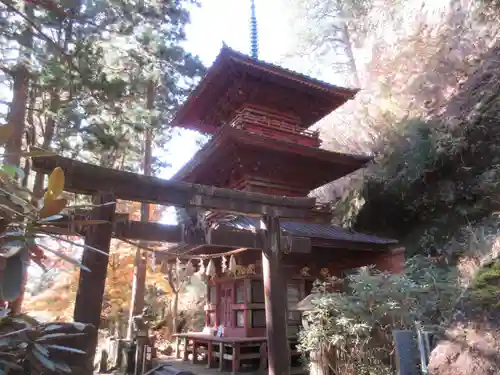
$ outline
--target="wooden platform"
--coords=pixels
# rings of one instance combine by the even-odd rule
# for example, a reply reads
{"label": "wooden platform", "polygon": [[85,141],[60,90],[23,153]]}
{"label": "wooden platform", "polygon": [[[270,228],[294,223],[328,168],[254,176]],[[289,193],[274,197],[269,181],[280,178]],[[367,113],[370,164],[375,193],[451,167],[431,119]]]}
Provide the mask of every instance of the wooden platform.
{"label": "wooden platform", "polygon": [[[189,362],[183,361],[174,357],[161,357],[153,360],[153,367],[162,364],[167,364],[177,368],[181,370],[188,371],[192,372],[198,375],[231,375],[234,374],[230,371],[225,371],[221,372],[218,368],[208,368],[203,364],[193,364]],[[269,370],[246,371],[242,368],[240,372],[246,375],[267,375]],[[292,367],[290,371],[290,375],[304,375],[308,374],[308,371],[298,367]]]}
{"label": "wooden platform", "polygon": [[[258,361],[258,365],[260,369],[264,370],[268,368],[268,354],[267,337],[263,336],[259,337],[220,337],[201,332],[190,332],[184,333],[176,334],[175,357],[184,361],[190,360],[192,364],[200,364],[199,360],[206,361],[207,368],[212,368],[217,364],[220,372],[224,372],[225,368],[230,365],[233,374],[239,373],[250,362]],[[288,337],[289,355],[288,365],[291,366],[296,358],[300,357],[300,353],[296,350],[297,337]]]}

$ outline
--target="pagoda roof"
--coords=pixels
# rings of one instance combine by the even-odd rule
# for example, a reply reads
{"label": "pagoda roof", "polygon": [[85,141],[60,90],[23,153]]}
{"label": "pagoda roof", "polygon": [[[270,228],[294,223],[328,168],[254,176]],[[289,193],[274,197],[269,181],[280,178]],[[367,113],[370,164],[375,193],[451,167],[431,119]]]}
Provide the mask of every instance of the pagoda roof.
{"label": "pagoda roof", "polygon": [[214,133],[221,125],[230,121],[237,110],[245,104],[259,105],[274,110],[292,115],[300,119],[300,124],[303,128],[307,128],[339,107],[354,96],[360,90],[344,88],[329,84],[281,67],[249,57],[228,47],[224,46],[218,56],[201,81],[184,103],[171,122],[171,126],[178,126],[209,133]]}
{"label": "pagoda roof", "polygon": [[260,170],[269,173],[273,179],[282,177],[285,182],[291,186],[295,183],[300,184],[300,187],[309,191],[349,174],[363,167],[372,160],[372,157],[364,155],[356,155],[334,152],[277,139],[228,126],[224,126],[199,152],[172,178],[173,180],[217,186],[222,186],[226,184],[231,175],[240,171],[243,175],[248,169],[257,174]]}

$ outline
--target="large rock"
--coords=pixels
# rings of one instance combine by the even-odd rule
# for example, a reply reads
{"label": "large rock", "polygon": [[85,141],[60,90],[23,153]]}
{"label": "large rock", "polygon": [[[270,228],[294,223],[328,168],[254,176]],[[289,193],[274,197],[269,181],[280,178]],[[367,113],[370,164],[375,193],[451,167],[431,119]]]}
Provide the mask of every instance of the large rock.
{"label": "large rock", "polygon": [[464,297],[450,327],[446,331],[445,338],[441,340],[431,354],[429,369],[431,375],[500,375],[500,264],[496,262],[482,268],[475,277],[469,290]]}
{"label": "large rock", "polygon": [[429,370],[431,375],[496,375],[500,374],[500,332],[487,324],[483,325],[469,326],[459,324],[452,330],[447,333],[447,339],[441,341],[433,351],[431,355]]}

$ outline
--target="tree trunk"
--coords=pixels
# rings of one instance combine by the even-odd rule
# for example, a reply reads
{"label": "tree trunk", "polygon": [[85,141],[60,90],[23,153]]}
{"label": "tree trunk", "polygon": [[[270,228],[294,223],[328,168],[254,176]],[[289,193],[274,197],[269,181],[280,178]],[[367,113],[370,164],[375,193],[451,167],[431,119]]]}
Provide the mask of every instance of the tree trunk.
{"label": "tree trunk", "polygon": [[5,150],[6,154],[4,158],[4,164],[20,167],[20,153],[22,149],[22,142],[24,133],[25,125],[26,108],[28,99],[29,85],[29,72],[27,67],[23,64],[19,64],[14,71],[13,94],[13,99],[10,106],[10,110],[7,119],[8,126],[12,127],[13,131],[12,135],[8,140],[5,146]]}
{"label": "tree trunk", "polygon": [[[147,265],[146,260],[147,255],[142,249],[138,247],[136,251],[134,276],[132,288],[132,298],[129,319],[127,334],[128,339],[132,339],[133,327],[133,316],[140,314],[144,306],[144,301]],[[143,167],[144,175],[148,176],[152,176],[152,154],[153,132],[152,126],[145,129],[144,158],[144,163]],[[150,82],[147,92],[147,101],[146,105],[148,110],[152,110],[154,107],[154,86],[153,82]],[[146,203],[141,203],[141,221],[145,222],[149,222],[150,212],[150,205]]]}
{"label": "tree trunk", "polygon": [[[56,122],[55,115],[59,109],[60,103],[60,98],[59,94],[56,89],[52,89],[50,103],[50,112],[49,117],[46,123],[43,140],[42,147],[45,150],[49,150],[53,139],[55,130]],[[45,174],[41,172],[38,172],[35,177],[33,191],[36,198],[42,198],[43,192],[44,178]]]}
{"label": "tree trunk", "polygon": [[[7,120],[8,125],[14,129],[13,134],[7,142],[5,148],[6,155],[3,163],[19,167],[20,165],[20,154],[25,127],[25,121],[29,92],[29,66],[31,58],[31,52],[33,44],[33,36],[30,24],[26,22],[25,26],[20,38],[21,52],[17,66],[14,70],[13,79],[13,98],[11,103]],[[34,5],[29,2],[24,2],[24,10],[27,19],[32,20],[34,11]]]}
{"label": "tree trunk", "polygon": [[[36,85],[32,84],[29,91],[29,101],[27,113],[27,124],[25,133],[26,137],[26,146],[30,147],[36,145],[36,134],[34,122],[35,122],[34,115],[34,109],[36,105]],[[30,173],[31,175],[31,167],[32,161],[28,157],[25,161],[24,170],[24,176],[22,182],[22,187],[28,188]]]}
{"label": "tree trunk", "polygon": [[328,358],[327,351],[325,344],[320,344],[316,351],[310,351],[310,375],[330,375],[330,370]]}
{"label": "tree trunk", "polygon": [[[19,62],[14,70],[13,79],[13,97],[7,118],[7,125],[12,127],[13,131],[12,135],[5,144],[5,149],[4,164],[20,167],[21,154],[24,133],[29,94],[29,67],[33,42],[33,37],[31,27],[27,21],[25,27],[21,35],[20,41],[22,50]],[[9,307],[14,314],[22,312],[21,310],[27,278],[26,273],[23,284],[21,294],[16,300],[9,303]],[[29,2],[24,2],[26,18],[30,20],[33,19],[34,5]]]}
{"label": "tree trunk", "polygon": [[351,76],[353,81],[353,85],[357,88],[360,88],[361,82],[360,83],[359,73],[357,68],[355,59],[352,47],[352,44],[349,31],[346,23],[344,21],[343,26],[343,37],[345,41],[345,51],[347,56],[349,60],[348,65],[349,63],[349,69],[351,72]]}
{"label": "tree trunk", "polygon": [[173,294],[172,313],[172,333],[174,334],[178,333],[178,306],[179,294],[179,290],[173,290]]}

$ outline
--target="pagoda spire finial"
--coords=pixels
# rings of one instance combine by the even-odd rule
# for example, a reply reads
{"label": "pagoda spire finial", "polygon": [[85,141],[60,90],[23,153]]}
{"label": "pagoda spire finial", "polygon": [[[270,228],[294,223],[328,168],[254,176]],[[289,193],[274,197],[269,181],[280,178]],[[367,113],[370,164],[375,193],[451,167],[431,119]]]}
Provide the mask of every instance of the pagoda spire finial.
{"label": "pagoda spire finial", "polygon": [[251,9],[250,28],[251,56],[253,58],[258,59],[258,40],[257,21],[255,4],[255,0],[250,0],[251,2]]}

